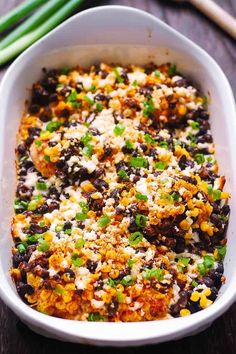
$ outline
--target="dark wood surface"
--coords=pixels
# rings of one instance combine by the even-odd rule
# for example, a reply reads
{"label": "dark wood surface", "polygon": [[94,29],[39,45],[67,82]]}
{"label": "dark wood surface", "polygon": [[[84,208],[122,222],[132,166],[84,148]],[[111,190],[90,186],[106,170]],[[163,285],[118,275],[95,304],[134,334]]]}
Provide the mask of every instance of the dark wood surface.
{"label": "dark wood surface", "polygon": [[[87,0],[82,8],[87,8],[93,6],[111,4],[126,5],[139,8],[147,11],[157,16],[194,41],[206,50],[220,65],[230,81],[234,94],[236,94],[236,43],[228,36],[204,16],[202,15],[189,4],[183,4],[179,5],[167,0],[135,0],[99,1]],[[34,333],[27,328],[0,300],[0,354],[26,354],[65,353],[70,354],[75,353],[79,353],[83,354],[91,352],[95,354],[108,353],[125,353],[139,354],[143,353],[144,348],[126,348],[122,349],[114,348],[98,348],[87,346],[60,342],[55,340],[47,339]],[[214,322],[210,328],[197,335],[173,342],[170,342],[159,345],[144,347],[151,354],[165,353],[176,354],[221,354],[225,353],[230,354],[236,354],[236,303],[224,315]],[[21,0],[0,0],[0,16],[21,2]],[[236,0],[217,0],[215,1],[236,17]],[[0,68],[0,79],[3,75],[7,67]]]}

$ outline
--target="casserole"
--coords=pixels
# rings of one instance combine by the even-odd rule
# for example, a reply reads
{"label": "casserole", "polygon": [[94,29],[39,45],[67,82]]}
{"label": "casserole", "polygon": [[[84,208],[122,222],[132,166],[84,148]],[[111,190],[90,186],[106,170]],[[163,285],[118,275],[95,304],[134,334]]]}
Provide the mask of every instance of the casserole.
{"label": "casserole", "polygon": [[[209,325],[211,321],[225,311],[233,301],[235,296],[234,283],[236,275],[234,271],[235,259],[233,250],[234,244],[232,237],[233,223],[231,219],[228,230],[228,250],[225,262],[225,275],[227,280],[218,299],[210,308],[186,318],[173,319],[166,321],[138,323],[86,323],[50,318],[29,308],[18,298],[9,275],[10,261],[10,232],[9,228],[12,212],[11,208],[14,192],[15,182],[14,157],[15,137],[19,122],[20,113],[23,109],[23,103],[27,97],[27,90],[38,77],[39,67],[61,67],[65,65],[72,66],[79,62],[83,66],[88,66],[95,62],[118,62],[124,65],[131,63],[139,65],[152,61],[162,63],[169,61],[176,63],[180,71],[193,80],[199,88],[210,96],[210,107],[212,131],[216,147],[216,154],[220,168],[229,183],[226,187],[232,195],[235,187],[235,167],[233,163],[233,153],[235,144],[233,138],[235,131],[235,112],[233,96],[226,78],[215,62],[204,52],[192,43],[153,17],[140,11],[125,7],[109,6],[86,11],[72,18],[28,50],[14,63],[2,82],[1,91],[2,102],[1,109],[2,130],[1,147],[1,231],[4,236],[1,240],[1,265],[0,274],[2,298],[31,328],[42,334],[55,338],[77,342],[101,345],[114,345],[121,346],[154,343],[177,338],[190,334]],[[8,125],[10,116],[12,125]],[[234,205],[230,209],[234,214]],[[221,127],[224,118],[224,128]]]}

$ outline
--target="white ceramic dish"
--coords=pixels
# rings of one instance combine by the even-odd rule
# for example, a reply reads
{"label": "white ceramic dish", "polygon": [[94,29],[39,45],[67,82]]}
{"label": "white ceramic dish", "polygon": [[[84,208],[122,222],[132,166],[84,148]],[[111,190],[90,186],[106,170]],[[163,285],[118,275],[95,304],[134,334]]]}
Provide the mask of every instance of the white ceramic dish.
{"label": "white ceramic dish", "polygon": [[[11,248],[12,244],[10,231],[15,185],[14,151],[18,126],[31,85],[38,79],[42,67],[52,68],[78,64],[85,66],[101,61],[125,64],[130,63],[144,64],[152,60],[158,63],[175,62],[181,72],[192,78],[197,85],[210,96],[211,124],[221,171],[227,178],[227,190],[236,195],[236,164],[235,160],[236,144],[236,122],[235,105],[231,89],[225,75],[213,59],[203,50],[156,18],[144,12],[132,8],[115,6],[107,6],[85,11],[68,20],[21,55],[10,67],[2,82],[0,90],[0,171],[1,185],[0,206],[1,224],[0,253],[0,295],[3,300],[30,328],[43,335],[67,341],[101,345],[126,346],[160,342],[180,338],[200,331],[211,324],[214,319],[222,314],[234,301],[236,294],[236,262],[235,219],[231,217],[228,232],[228,250],[225,262],[226,283],[222,288],[219,298],[212,306],[189,317],[160,321],[133,323],[100,323],[72,321],[50,317],[35,311],[23,303],[17,294],[9,273],[11,262]],[[235,215],[235,202],[231,207],[231,215]]]}

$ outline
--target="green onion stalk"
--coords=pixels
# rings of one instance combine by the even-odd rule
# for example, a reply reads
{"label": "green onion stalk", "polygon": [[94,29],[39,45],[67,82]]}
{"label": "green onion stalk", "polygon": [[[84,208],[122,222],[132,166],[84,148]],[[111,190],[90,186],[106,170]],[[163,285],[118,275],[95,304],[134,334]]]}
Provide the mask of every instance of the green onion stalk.
{"label": "green onion stalk", "polygon": [[68,1],[66,0],[51,0],[43,6],[31,16],[0,41],[0,50],[8,46],[19,38],[20,38],[25,34],[35,29],[39,26],[47,19],[52,15],[61,7]]}
{"label": "green onion stalk", "polygon": [[43,4],[47,2],[47,0],[28,0],[23,3],[15,8],[7,14],[0,18],[0,33],[6,30],[17,23],[19,21],[27,15],[32,11],[37,8]]}
{"label": "green onion stalk", "polygon": [[16,41],[0,51],[0,66],[6,63],[10,60],[14,58],[20,53],[27,48],[32,44],[54,28],[75,11],[78,7],[84,0],[70,0],[53,15],[49,18],[41,25],[34,30],[26,34],[22,37],[16,40]]}

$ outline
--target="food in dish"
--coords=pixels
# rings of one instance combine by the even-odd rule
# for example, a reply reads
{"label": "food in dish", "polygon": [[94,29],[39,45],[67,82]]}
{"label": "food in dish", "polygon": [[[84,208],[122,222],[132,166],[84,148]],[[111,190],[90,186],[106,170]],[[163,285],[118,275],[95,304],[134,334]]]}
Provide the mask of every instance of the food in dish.
{"label": "food in dish", "polygon": [[210,306],[217,297],[219,288],[224,281],[223,270],[223,260],[226,250],[225,234],[228,222],[229,208],[227,204],[229,194],[223,191],[226,178],[218,175],[218,166],[214,156],[214,150],[205,98],[197,89],[177,72],[175,65],[167,64],[159,66],[152,64],[142,67],[133,66],[125,67],[103,64],[85,70],[80,68],[45,71],[41,81],[33,85],[31,102],[21,121],[17,151],[17,173],[18,179],[12,233],[14,240],[12,273],[19,295],[33,308],[49,315],[70,319],[94,321],[135,321],[154,320],[188,315]]}

